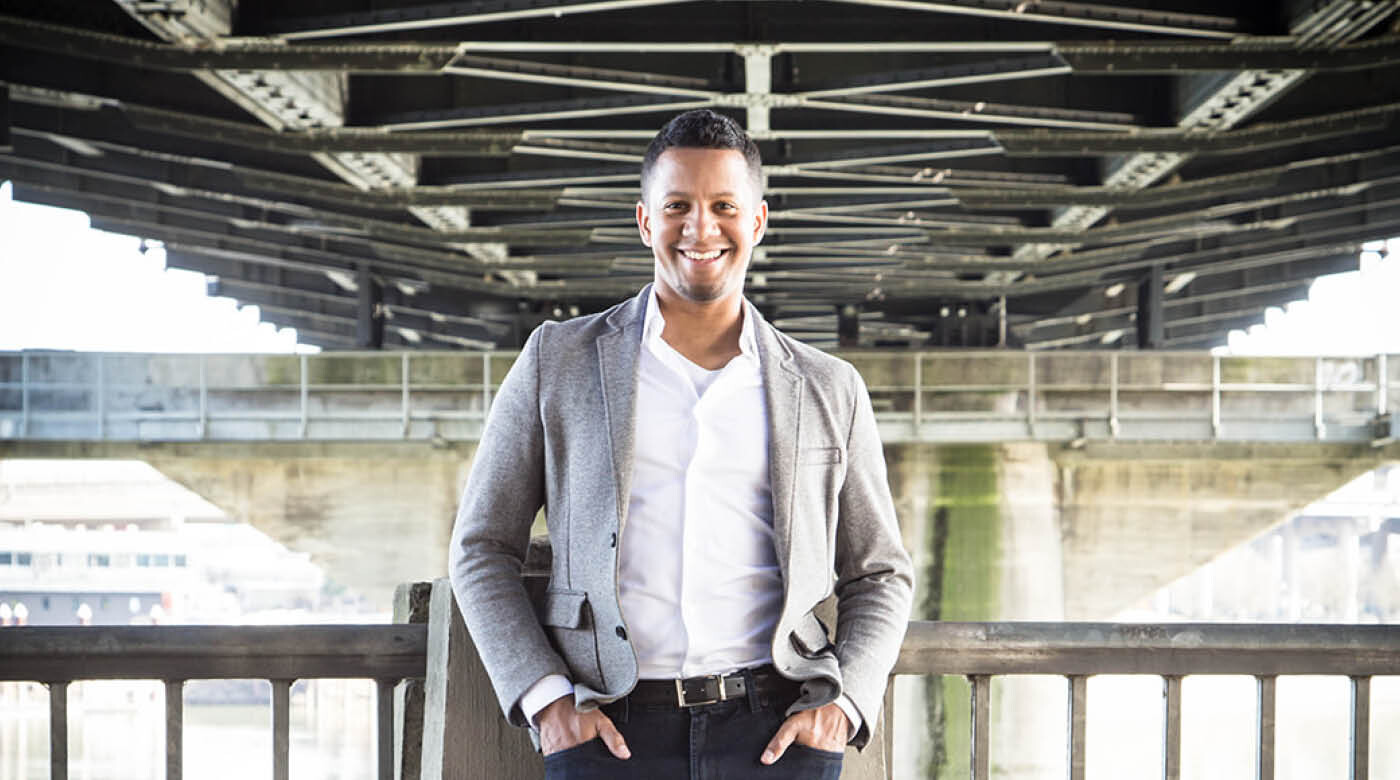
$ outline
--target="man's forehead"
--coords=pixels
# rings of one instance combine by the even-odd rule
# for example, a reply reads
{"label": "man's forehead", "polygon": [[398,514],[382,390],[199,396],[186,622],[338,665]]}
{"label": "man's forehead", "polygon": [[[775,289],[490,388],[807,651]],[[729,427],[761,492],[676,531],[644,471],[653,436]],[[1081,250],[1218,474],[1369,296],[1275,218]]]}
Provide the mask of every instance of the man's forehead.
{"label": "man's forehead", "polygon": [[[671,147],[658,157],[646,183],[654,195],[674,196],[679,195],[699,195],[738,198],[755,194],[750,185],[755,178],[742,151],[724,148],[690,147]],[[718,187],[717,191],[710,191],[705,184]],[[703,192],[692,191],[698,186]]]}

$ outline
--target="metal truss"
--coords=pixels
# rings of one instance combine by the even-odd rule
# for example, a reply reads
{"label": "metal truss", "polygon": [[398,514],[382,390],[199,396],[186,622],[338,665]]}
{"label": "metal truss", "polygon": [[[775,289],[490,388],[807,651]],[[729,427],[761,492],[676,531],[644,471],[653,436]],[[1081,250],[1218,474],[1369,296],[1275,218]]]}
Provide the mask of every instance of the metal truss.
{"label": "metal truss", "polygon": [[[1217,131],[1229,129],[1256,113],[1293,87],[1308,74],[1305,70],[1250,70],[1239,73],[1203,97],[1178,121],[1178,128],[1184,131]],[[1396,9],[1396,2],[1383,2],[1367,8],[1347,0],[1333,0],[1294,24],[1292,33],[1300,44],[1314,46],[1338,45],[1356,39]],[[1172,173],[1189,159],[1189,153],[1140,152],[1123,159],[1105,179],[1104,187],[1128,190],[1144,189]],[[1054,226],[1086,228],[1108,215],[1112,209],[1101,206],[1072,205],[1057,213]],[[1031,245],[1018,250],[1019,258],[1043,260],[1055,252],[1056,247]]]}
{"label": "metal truss", "polygon": [[455,2],[407,8],[397,8],[338,15],[288,20],[277,25],[274,31],[279,37],[290,40],[405,31],[451,26],[459,26],[544,17],[557,18],[570,14],[593,13],[688,2],[684,0],[560,0],[546,4],[520,0],[499,0],[495,2]]}
{"label": "metal truss", "polygon": [[833,0],[839,2],[915,11],[988,17],[1005,20],[1049,23],[1169,35],[1229,39],[1237,37],[1238,22],[1229,18],[1050,0],[943,0],[939,3],[920,0]]}

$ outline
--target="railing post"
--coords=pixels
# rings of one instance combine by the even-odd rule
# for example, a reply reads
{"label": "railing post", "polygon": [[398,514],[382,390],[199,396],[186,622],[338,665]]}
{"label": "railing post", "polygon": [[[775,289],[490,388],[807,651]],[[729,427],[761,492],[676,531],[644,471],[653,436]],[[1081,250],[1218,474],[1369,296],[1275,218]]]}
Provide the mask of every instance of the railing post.
{"label": "railing post", "polygon": [[1087,682],[1087,675],[1069,675],[1068,680],[1069,708],[1068,719],[1068,780],[1084,780],[1086,769]]}
{"label": "railing post", "polygon": [[21,397],[22,402],[20,426],[20,437],[28,437],[30,409],[29,352],[21,353]]}
{"label": "railing post", "polygon": [[1221,437],[1222,427],[1221,400],[1221,368],[1219,355],[1212,355],[1212,395],[1211,416],[1212,436],[1217,439]]}
{"label": "railing post", "polygon": [[1182,677],[1177,675],[1163,675],[1164,717],[1163,740],[1163,780],[1180,780],[1181,772],[1180,762],[1181,740],[1181,689]]}
{"label": "railing post", "polygon": [[451,780],[457,778],[491,778],[495,780],[536,780],[543,776],[543,760],[532,745],[525,730],[508,725],[500,711],[493,688],[468,633],[447,579],[435,580],[430,597],[423,728],[421,780]]}
{"label": "railing post", "polygon": [[105,387],[105,354],[97,353],[95,357],[97,372],[97,407],[96,411],[97,423],[97,437],[99,441],[105,438],[105,416],[106,410]]}
{"label": "railing post", "polygon": [[1117,439],[1120,431],[1119,414],[1119,367],[1118,352],[1110,352],[1110,409],[1109,426],[1111,438]]}
{"label": "railing post", "polygon": [[1350,776],[1351,780],[1368,780],[1369,774],[1370,676],[1352,676],[1351,681]]}
{"label": "railing post", "polygon": [[915,352],[914,357],[914,381],[913,416],[913,432],[915,440],[919,440],[921,427],[923,398],[922,389],[922,368],[923,352]]}
{"label": "railing post", "polygon": [[166,746],[166,771],[165,780],[182,780],[183,758],[183,680],[164,680],[166,720],[165,726]]}
{"label": "railing post", "polygon": [[68,681],[48,682],[50,702],[50,780],[68,780],[68,729],[67,706]]}
{"label": "railing post", "polygon": [[1255,679],[1257,684],[1256,759],[1256,780],[1274,780],[1276,684],[1276,676],[1260,676]]}
{"label": "railing post", "polygon": [[1034,352],[1027,352],[1028,366],[1027,401],[1027,423],[1029,436],[1032,440],[1036,438],[1036,407],[1037,403],[1036,390],[1036,364]]}
{"label": "railing post", "polygon": [[302,353],[299,357],[300,375],[299,383],[300,407],[300,416],[299,437],[305,440],[308,430],[309,399],[308,394],[308,357]]}
{"label": "railing post", "polygon": [[970,675],[970,680],[972,689],[971,702],[971,725],[972,733],[970,741],[971,751],[970,763],[972,780],[989,780],[990,776],[990,677],[986,675]]}
{"label": "railing post", "polygon": [[290,691],[293,681],[288,679],[271,679],[272,696],[273,780],[289,780],[289,737]]}
{"label": "railing post", "polygon": [[1316,438],[1320,440],[1325,437],[1323,390],[1323,359],[1315,356],[1314,401],[1314,423]]}
{"label": "railing post", "polygon": [[482,357],[483,406],[482,409],[482,414],[483,426],[489,414],[490,407],[492,402],[491,379],[491,351],[484,351]]}
{"label": "railing post", "polygon": [[398,680],[390,679],[376,679],[376,686],[376,759],[378,780],[395,780],[395,751],[394,747],[395,731],[395,690]]}
{"label": "railing post", "polygon": [[198,360],[199,402],[199,418],[197,430],[198,438],[203,439],[207,436],[208,412],[208,392],[207,379],[206,358],[205,354],[200,354]]}
{"label": "railing post", "polygon": [[410,430],[410,389],[409,385],[410,355],[409,351],[403,351],[401,359],[401,384],[402,388],[401,411],[402,438],[408,438]]}
{"label": "railing post", "polygon": [[1387,353],[1380,353],[1377,357],[1377,389],[1376,396],[1377,416],[1382,417],[1388,413],[1388,376]]}

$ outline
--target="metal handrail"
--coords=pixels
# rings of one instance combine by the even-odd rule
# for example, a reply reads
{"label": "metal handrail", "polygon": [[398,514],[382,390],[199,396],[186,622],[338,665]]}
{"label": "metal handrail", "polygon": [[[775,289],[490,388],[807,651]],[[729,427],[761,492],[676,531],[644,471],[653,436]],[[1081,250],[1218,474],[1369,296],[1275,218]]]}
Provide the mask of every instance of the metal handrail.
{"label": "metal handrail", "polygon": [[166,739],[166,779],[180,780],[183,762],[183,688],[185,681],[199,679],[267,679],[272,687],[273,775],[276,780],[289,778],[290,687],[297,679],[366,678],[376,681],[378,766],[379,780],[393,780],[394,732],[394,687],[403,679],[425,676],[428,626],[417,624],[372,625],[0,627],[0,681],[29,681],[45,683],[50,695],[50,777],[54,780],[68,779],[68,748],[67,687],[74,681],[108,679],[150,679],[164,682]]}
{"label": "metal handrail", "polygon": [[[1386,355],[1285,357],[1221,356],[1205,352],[1014,352],[1004,351],[853,351],[836,353],[863,369],[885,440],[996,441],[1011,439],[1072,440],[1086,438],[1374,441],[1400,405],[1390,389],[1395,362]],[[91,439],[121,441],[264,439],[472,439],[479,435],[501,378],[493,375],[493,361],[514,360],[515,351],[441,353],[325,353],[317,355],[132,355],[97,353],[0,352],[0,400],[0,439]],[[365,361],[393,369],[385,379],[367,383],[312,382],[313,368],[321,361]],[[209,367],[215,361],[236,361],[253,376],[276,360],[295,368],[276,384],[211,382]],[[141,374],[118,376],[112,367],[119,360],[156,361],[185,380],[167,382]],[[463,382],[412,381],[414,367],[439,361]],[[34,363],[40,360],[66,362],[70,379],[37,377]],[[1087,359],[1101,378],[1063,378]],[[1252,379],[1253,361],[1263,366],[1259,374],[1274,381]],[[67,403],[51,400],[65,392],[80,397]],[[1147,377],[1124,366],[1145,366]],[[1275,399],[1288,410],[1277,412]]]}

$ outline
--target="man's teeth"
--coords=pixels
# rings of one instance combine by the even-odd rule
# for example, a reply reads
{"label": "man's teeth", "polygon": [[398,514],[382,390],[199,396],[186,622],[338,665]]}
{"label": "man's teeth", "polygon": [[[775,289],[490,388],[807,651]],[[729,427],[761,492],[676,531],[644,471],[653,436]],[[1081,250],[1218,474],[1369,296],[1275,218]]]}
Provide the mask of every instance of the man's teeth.
{"label": "man's teeth", "polygon": [[682,253],[689,259],[699,261],[703,261],[712,260],[718,258],[723,250],[715,250],[707,252],[695,252],[682,249]]}

